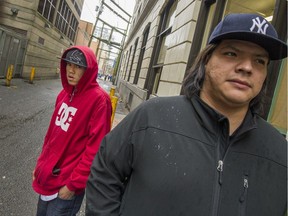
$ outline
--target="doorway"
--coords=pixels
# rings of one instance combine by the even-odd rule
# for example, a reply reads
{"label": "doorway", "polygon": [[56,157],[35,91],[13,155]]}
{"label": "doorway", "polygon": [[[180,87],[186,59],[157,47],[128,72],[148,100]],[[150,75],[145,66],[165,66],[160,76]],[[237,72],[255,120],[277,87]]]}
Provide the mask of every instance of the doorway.
{"label": "doorway", "polygon": [[23,68],[24,56],[27,44],[27,40],[17,35],[0,28],[0,78],[5,78],[9,66],[13,64],[13,77],[21,77],[22,72]]}

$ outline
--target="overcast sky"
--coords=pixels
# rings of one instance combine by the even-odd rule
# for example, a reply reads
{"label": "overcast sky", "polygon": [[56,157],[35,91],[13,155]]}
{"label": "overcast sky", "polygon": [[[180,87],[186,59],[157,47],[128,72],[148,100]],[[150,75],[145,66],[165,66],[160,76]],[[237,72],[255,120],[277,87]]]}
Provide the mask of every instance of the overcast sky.
{"label": "overcast sky", "polygon": [[[105,3],[111,7],[115,12],[112,11],[104,5],[104,7],[103,11],[99,17],[101,19],[105,22],[114,27],[126,30],[128,25],[127,21],[129,21],[129,16],[119,9],[114,3],[109,0],[105,0]],[[101,5],[101,1],[99,0],[84,0],[84,2],[80,19],[84,21],[86,21],[95,24],[96,19],[98,12],[95,11],[96,7]],[[115,3],[119,5],[122,9],[132,16],[134,8],[135,2],[135,0],[114,0]],[[120,44],[123,38],[123,35],[114,31],[113,33],[112,40],[113,41]],[[116,54],[111,53],[110,58],[112,59],[116,59],[118,55]],[[97,23],[97,27],[101,27],[102,29],[102,22],[98,20]],[[118,53],[120,51],[117,49],[112,47],[112,52]],[[122,19],[122,18],[126,19],[126,21]],[[108,49],[104,47],[103,47],[101,48]],[[121,30],[121,32],[125,32],[123,31]],[[118,13],[118,15],[115,14]],[[131,23],[131,18],[130,21]]]}
{"label": "overcast sky", "polygon": [[[97,16],[97,12],[95,11],[96,7],[96,6],[100,6],[100,0],[84,0],[83,8],[82,11],[81,16],[81,20],[82,20],[93,23],[95,22]],[[135,0],[114,0],[115,4],[116,3],[128,13],[128,14],[132,15],[135,3]],[[102,19],[107,22],[117,23],[117,19],[119,23],[121,19],[117,18],[117,16],[108,8],[104,8],[104,10],[100,17]],[[105,3],[112,6],[111,7],[116,11],[121,15],[122,15],[121,10],[117,10],[117,8],[110,0],[106,0]],[[125,17],[126,19],[126,17],[123,13],[123,17]]]}

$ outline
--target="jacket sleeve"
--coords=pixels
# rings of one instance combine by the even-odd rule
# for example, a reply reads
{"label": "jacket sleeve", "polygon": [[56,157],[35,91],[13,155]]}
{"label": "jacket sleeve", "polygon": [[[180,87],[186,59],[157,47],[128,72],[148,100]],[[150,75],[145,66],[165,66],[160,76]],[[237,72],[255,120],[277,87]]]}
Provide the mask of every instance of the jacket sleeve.
{"label": "jacket sleeve", "polygon": [[133,111],[118,124],[103,140],[91,167],[91,171],[86,188],[86,215],[97,216],[108,215],[110,216],[119,214],[122,196],[124,192],[126,183],[131,174],[134,154],[133,150],[133,146],[131,143],[131,138],[133,131],[133,125],[139,124],[139,120],[135,116],[135,112]]}
{"label": "jacket sleeve", "polygon": [[89,123],[89,137],[84,151],[82,154],[81,159],[76,168],[75,168],[70,176],[70,178],[66,185],[70,191],[77,191],[85,189],[87,180],[90,172],[90,168],[93,160],[99,148],[101,141],[106,134],[110,131],[111,125],[111,101],[108,97],[102,100],[102,104],[95,109],[94,114]]}

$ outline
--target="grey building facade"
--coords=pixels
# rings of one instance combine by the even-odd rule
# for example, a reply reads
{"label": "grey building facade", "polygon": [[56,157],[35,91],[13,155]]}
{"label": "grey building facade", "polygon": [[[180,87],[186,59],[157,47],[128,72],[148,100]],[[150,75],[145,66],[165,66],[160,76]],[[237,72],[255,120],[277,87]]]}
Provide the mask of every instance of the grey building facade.
{"label": "grey building facade", "polygon": [[66,48],[74,44],[83,4],[85,0],[24,0],[20,1],[10,0],[1,0],[0,5],[0,78],[5,78],[8,67],[13,64],[13,77],[30,78],[31,68],[35,68],[35,79],[41,79],[54,78],[59,76],[59,58]]}

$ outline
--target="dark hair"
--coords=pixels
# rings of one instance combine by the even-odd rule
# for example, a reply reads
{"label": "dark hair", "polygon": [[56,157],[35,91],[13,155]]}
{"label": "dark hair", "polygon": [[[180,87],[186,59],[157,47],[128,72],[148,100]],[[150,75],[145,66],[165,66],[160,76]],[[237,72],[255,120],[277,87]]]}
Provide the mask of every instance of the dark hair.
{"label": "dark hair", "polygon": [[211,56],[211,55],[216,48],[218,44],[209,44],[198,55],[196,59],[188,73],[188,75],[184,78],[183,83],[183,87],[184,93],[190,100],[194,94],[199,94],[203,84],[205,76],[205,66],[209,60]]}
{"label": "dark hair", "polygon": [[[205,66],[209,60],[212,54],[217,47],[219,43],[215,44],[210,44],[208,45],[200,52],[188,73],[188,75],[184,78],[183,83],[183,88],[184,94],[187,98],[191,99],[194,94],[195,94],[199,95],[201,88],[202,88],[205,76]],[[259,114],[263,114],[263,105],[266,98],[265,99],[266,85],[266,79],[264,82],[261,90],[257,96],[251,100],[250,105],[251,109],[252,107],[253,112],[257,112]]]}

